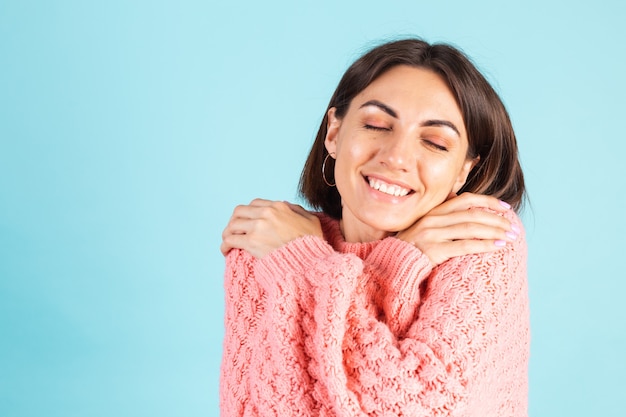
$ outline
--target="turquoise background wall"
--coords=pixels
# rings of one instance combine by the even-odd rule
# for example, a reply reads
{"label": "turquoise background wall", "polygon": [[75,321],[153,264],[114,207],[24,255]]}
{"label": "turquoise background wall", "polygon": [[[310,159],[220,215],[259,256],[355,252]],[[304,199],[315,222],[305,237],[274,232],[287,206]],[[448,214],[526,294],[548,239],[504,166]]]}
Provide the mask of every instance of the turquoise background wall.
{"label": "turquoise background wall", "polygon": [[377,41],[404,34],[457,44],[470,55],[502,95],[516,127],[532,205],[524,213],[530,251],[529,274],[533,331],[530,390],[530,416],[623,416],[626,390],[625,236],[626,230],[624,191],[626,64],[626,3],[619,1],[349,1],[281,2],[2,0],[0,4],[0,416],[218,416],[218,377],[223,327],[221,232],[234,206],[258,197],[295,200],[299,172],[331,92],[349,63]]}

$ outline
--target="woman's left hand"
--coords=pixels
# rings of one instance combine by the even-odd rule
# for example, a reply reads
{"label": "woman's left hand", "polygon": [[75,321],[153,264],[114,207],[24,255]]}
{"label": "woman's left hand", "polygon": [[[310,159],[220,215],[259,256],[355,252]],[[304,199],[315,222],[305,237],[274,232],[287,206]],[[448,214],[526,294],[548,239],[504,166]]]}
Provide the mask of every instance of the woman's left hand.
{"label": "woman's left hand", "polygon": [[236,248],[245,250],[257,258],[262,258],[270,252],[297,238],[308,235],[323,237],[320,221],[317,216],[307,211],[301,206],[285,202],[255,199],[248,205],[240,205],[235,208],[232,216],[222,234],[221,252],[225,255],[232,249]]}
{"label": "woman's left hand", "polygon": [[[510,210],[510,206],[494,197],[469,193],[464,193],[461,195],[451,194],[447,201],[434,208],[410,227],[397,233],[396,237],[411,243],[419,249],[428,257],[433,265],[438,265],[453,257],[495,251],[517,239],[520,232],[519,226],[506,219],[503,215]],[[474,210],[474,208],[482,208],[491,210]]]}

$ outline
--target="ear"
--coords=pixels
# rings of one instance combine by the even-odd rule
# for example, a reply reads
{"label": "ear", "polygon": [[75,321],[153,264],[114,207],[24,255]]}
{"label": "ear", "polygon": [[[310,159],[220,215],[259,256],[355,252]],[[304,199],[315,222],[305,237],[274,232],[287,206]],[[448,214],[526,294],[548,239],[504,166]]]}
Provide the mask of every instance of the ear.
{"label": "ear", "polygon": [[480,155],[475,158],[471,159],[466,159],[460,172],[454,184],[452,191],[456,194],[465,184],[467,180],[468,175],[480,160]]}
{"label": "ear", "polygon": [[337,138],[340,126],[341,126],[341,119],[336,117],[336,107],[331,107],[327,113],[327,131],[324,144],[329,154],[336,154],[337,146]]}

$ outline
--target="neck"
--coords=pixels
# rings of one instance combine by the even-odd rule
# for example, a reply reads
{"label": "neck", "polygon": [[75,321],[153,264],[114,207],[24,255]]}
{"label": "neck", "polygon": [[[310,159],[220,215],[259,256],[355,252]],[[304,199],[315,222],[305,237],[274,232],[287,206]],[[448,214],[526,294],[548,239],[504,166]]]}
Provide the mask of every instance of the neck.
{"label": "neck", "polygon": [[342,218],[339,223],[340,229],[344,240],[349,243],[365,243],[380,240],[392,235],[392,233],[368,228],[358,227],[347,222]]}

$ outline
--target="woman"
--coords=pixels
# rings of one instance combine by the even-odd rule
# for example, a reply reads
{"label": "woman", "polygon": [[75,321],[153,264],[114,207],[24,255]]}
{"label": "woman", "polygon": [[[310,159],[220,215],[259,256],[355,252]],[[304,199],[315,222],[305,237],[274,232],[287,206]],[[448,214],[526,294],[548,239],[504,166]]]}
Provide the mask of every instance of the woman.
{"label": "woman", "polygon": [[302,174],[300,188],[303,195],[321,213],[311,213],[293,204],[258,199],[236,208],[223,234],[222,252],[226,255],[226,329],[221,380],[221,406],[223,415],[232,416],[397,416],[527,416],[527,367],[529,347],[529,318],[526,279],[526,251],[520,222],[516,214],[525,192],[514,133],[504,106],[488,83],[464,55],[448,45],[430,45],[414,38],[383,44],[364,55],[347,70],[333,95]]}

